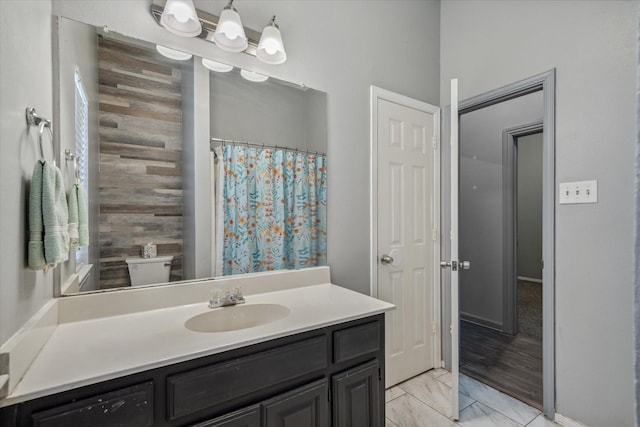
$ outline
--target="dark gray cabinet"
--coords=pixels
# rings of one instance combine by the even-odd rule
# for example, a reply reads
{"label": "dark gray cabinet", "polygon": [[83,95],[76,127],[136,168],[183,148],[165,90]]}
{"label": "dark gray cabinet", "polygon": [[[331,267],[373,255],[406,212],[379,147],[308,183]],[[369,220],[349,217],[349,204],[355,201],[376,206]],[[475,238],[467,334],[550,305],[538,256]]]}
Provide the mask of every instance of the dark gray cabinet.
{"label": "dark gray cabinet", "polygon": [[153,426],[164,427],[321,427],[329,426],[381,427],[384,423],[384,314],[318,329],[150,370],[0,408],[0,425],[10,427],[106,426],[137,427]]}

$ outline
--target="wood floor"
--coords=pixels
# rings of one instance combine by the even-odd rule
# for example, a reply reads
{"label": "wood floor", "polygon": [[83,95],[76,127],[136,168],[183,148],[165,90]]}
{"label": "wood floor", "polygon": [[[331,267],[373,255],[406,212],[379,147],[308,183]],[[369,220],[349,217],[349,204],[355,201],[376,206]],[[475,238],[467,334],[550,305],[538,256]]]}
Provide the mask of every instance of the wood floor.
{"label": "wood floor", "polygon": [[465,374],[537,408],[542,410],[542,344],[540,340],[521,334],[514,336],[508,335],[464,321],[460,321],[460,372]]}

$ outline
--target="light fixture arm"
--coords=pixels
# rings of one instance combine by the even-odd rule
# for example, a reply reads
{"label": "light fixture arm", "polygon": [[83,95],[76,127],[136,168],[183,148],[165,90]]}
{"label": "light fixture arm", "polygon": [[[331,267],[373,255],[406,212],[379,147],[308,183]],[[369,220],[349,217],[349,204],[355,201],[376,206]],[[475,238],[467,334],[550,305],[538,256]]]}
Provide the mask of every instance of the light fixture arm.
{"label": "light fixture arm", "polygon": [[228,4],[227,4],[223,10],[232,10],[237,12],[237,11],[233,5],[233,1],[235,0],[229,0]]}

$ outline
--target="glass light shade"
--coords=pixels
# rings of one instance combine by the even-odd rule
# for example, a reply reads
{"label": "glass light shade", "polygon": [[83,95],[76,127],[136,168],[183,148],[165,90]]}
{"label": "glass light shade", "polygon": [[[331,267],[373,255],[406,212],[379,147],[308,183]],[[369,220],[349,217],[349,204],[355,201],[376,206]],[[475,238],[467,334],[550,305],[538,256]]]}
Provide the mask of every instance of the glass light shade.
{"label": "glass light shade", "polygon": [[175,60],[181,60],[181,61],[190,59],[193,55],[191,54],[159,45],[156,45],[156,49],[159,53],[168,58]]}
{"label": "glass light shade", "polygon": [[218,72],[228,72],[232,70],[233,66],[215,61],[206,58],[202,58],[202,62],[203,66],[204,66],[210,70]]}
{"label": "glass light shade", "polygon": [[261,74],[251,71],[243,69],[241,69],[240,74],[241,72],[241,76],[247,80],[254,82],[262,82],[267,81],[269,77],[265,75]]}
{"label": "glass light shade", "polygon": [[256,52],[257,58],[263,62],[269,64],[283,64],[286,60],[286,54],[279,28],[275,24],[270,24],[265,27],[262,33]]}
{"label": "glass light shade", "polygon": [[216,29],[213,36],[215,43],[223,50],[231,52],[243,52],[248,46],[248,40],[245,34],[243,26],[239,15],[235,9],[231,7],[226,7],[220,15]]}
{"label": "glass light shade", "polygon": [[202,27],[198,17],[192,0],[168,0],[162,13],[160,22],[167,30],[177,35],[185,37],[196,37],[201,33]]}

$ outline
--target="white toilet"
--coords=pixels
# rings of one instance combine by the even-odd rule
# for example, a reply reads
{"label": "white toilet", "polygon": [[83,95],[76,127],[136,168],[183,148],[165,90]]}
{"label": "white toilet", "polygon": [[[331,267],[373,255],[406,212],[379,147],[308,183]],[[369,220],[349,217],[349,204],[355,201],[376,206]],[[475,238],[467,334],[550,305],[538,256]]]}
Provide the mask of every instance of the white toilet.
{"label": "white toilet", "polygon": [[143,285],[170,282],[170,277],[171,263],[173,259],[173,256],[160,256],[153,258],[144,258],[136,257],[128,258],[124,261],[128,264],[128,268],[131,281],[131,286],[139,286]]}

